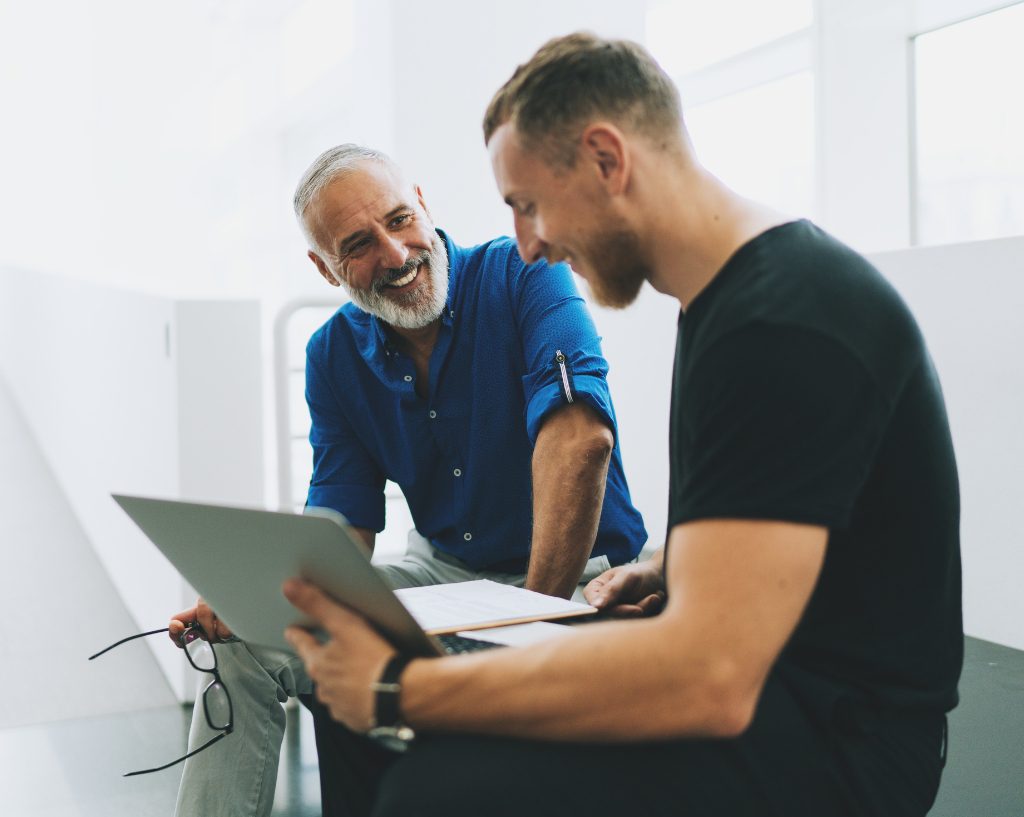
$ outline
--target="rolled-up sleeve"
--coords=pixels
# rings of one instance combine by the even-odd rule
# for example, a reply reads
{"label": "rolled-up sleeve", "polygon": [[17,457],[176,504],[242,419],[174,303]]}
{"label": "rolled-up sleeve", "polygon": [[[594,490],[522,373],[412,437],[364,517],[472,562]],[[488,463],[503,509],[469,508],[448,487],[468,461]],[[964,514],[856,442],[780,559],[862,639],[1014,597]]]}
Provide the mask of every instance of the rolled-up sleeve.
{"label": "rolled-up sleeve", "polygon": [[307,352],[306,375],[306,397],[312,421],[310,439],[313,450],[313,473],[307,497],[307,506],[327,507],[342,513],[351,525],[381,532],[385,525],[384,474],[361,443],[341,409],[330,383],[309,348]]}
{"label": "rolled-up sleeve", "polygon": [[528,372],[522,378],[525,402],[525,421],[530,441],[534,444],[547,415],[570,403],[582,402],[594,409],[615,434],[616,430],[613,410],[606,377],[608,368],[593,321],[567,267],[563,264],[549,265],[542,262],[529,266],[522,266],[513,277],[513,282],[522,349]]}

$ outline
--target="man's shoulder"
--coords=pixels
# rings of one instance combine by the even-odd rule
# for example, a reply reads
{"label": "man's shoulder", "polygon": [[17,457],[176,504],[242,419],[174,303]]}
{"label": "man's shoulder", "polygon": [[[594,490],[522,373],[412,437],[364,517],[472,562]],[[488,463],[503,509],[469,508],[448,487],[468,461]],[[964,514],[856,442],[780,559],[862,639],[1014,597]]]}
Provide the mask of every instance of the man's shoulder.
{"label": "man's shoulder", "polygon": [[518,254],[515,241],[507,236],[499,236],[482,243],[468,247],[460,246],[448,239],[448,249],[451,257],[450,262],[454,268],[471,272],[484,271],[493,272],[497,269],[512,271],[520,270],[524,265]]}
{"label": "man's shoulder", "polygon": [[696,349],[708,350],[730,337],[742,336],[750,347],[765,347],[774,337],[805,338],[790,354],[802,351],[813,356],[830,347],[837,354],[851,354],[877,380],[887,383],[886,392],[897,387],[920,360],[924,348],[917,325],[902,298],[869,260],[810,223],[800,220],[762,234],[724,269],[721,282],[706,303],[690,336]]}
{"label": "man's shoulder", "polygon": [[486,242],[467,248],[461,248],[449,242],[449,252],[453,254],[451,266],[456,287],[474,292],[479,296],[493,296],[502,292],[516,300],[535,290],[540,284],[547,294],[553,297],[578,295],[571,271],[565,263],[549,264],[544,257],[532,263],[525,262],[519,253],[516,239],[506,236],[499,236]]}

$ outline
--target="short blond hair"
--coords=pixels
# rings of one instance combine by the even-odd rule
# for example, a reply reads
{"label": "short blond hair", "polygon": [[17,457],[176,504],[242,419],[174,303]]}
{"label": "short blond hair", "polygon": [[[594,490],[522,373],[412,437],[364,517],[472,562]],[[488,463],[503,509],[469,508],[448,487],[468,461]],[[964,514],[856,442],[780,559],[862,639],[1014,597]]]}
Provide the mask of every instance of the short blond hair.
{"label": "short blond hair", "polygon": [[550,162],[567,166],[574,165],[579,137],[586,123],[603,117],[619,126],[657,139],[676,134],[681,130],[682,108],[678,90],[666,73],[642,46],[628,40],[607,40],[586,32],[578,32],[547,41],[527,63],[519,66],[490,102],[483,121],[485,143],[489,142],[495,131],[505,123],[512,122],[527,147],[540,150]]}

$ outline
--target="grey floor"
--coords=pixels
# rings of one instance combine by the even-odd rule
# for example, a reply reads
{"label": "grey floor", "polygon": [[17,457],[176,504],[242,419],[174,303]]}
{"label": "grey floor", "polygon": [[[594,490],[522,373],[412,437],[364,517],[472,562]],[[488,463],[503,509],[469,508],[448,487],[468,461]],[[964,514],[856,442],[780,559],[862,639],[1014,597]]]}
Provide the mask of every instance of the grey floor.
{"label": "grey floor", "polygon": [[1024,817],[1024,652],[975,638],[966,638],[964,665],[959,687],[961,703],[949,716],[949,743],[946,767],[936,802],[928,817]]}
{"label": "grey floor", "polygon": [[[157,765],[180,756],[186,742],[190,711],[176,705],[151,710],[0,730],[0,813],[7,817],[169,817],[173,814],[181,770],[180,766],[159,773],[127,778],[122,773],[152,764]],[[317,817],[321,814],[318,770],[312,724],[305,709],[298,707],[290,710],[272,814],[276,817]]]}

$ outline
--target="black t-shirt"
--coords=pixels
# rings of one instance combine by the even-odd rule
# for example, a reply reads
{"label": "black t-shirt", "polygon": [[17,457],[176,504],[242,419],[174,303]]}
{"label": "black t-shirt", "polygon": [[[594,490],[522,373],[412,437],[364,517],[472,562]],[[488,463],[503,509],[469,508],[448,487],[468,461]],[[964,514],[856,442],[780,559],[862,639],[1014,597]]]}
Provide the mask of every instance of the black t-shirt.
{"label": "black t-shirt", "polygon": [[824,566],[807,608],[774,671],[797,675],[832,691],[831,703],[847,694],[877,706],[943,712],[955,706],[963,651],[959,538],[959,489],[951,439],[940,386],[917,325],[899,295],[865,259],[804,220],[770,229],[741,247],[680,317],[674,375],[671,422],[669,526],[706,518],[766,519],[815,524],[829,529]]}

